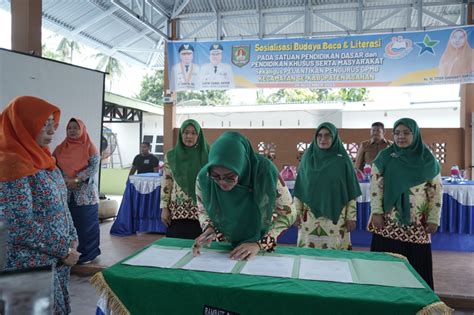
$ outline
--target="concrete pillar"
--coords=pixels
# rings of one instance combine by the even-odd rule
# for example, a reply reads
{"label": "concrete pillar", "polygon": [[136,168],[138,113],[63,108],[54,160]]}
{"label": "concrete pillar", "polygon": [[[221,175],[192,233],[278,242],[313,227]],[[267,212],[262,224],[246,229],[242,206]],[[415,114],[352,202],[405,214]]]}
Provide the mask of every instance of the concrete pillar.
{"label": "concrete pillar", "polygon": [[42,0],[11,0],[11,15],[12,31],[11,36],[12,50],[41,56],[42,45],[41,38],[42,14]]}
{"label": "concrete pillar", "polygon": [[[164,102],[163,133],[163,149],[165,154],[176,145],[176,138],[174,133],[174,129],[176,126],[176,92],[171,93],[169,89],[170,85],[169,86],[168,74],[170,67],[168,64],[168,53],[167,46],[165,43],[165,50],[164,73],[164,94],[166,102]],[[177,36],[176,22],[174,19],[171,23],[171,38],[176,40]]]}
{"label": "concrete pillar", "polygon": [[[473,178],[472,151],[472,117],[474,110],[474,84],[462,84],[460,92],[461,102],[461,111],[460,124],[463,131],[463,144],[462,161],[462,165],[459,167],[467,170],[469,178]],[[473,10],[474,8],[473,3],[469,3],[467,7],[467,24],[471,25],[474,24],[473,17]],[[449,155],[449,148],[448,153]]]}

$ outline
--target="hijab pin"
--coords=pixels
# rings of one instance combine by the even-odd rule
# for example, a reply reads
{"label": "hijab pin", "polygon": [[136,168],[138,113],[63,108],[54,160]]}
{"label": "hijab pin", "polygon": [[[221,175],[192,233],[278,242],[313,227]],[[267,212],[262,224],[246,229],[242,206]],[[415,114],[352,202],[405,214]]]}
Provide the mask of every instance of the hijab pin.
{"label": "hijab pin", "polygon": [[391,153],[390,156],[394,158],[398,158],[398,155],[395,153]]}
{"label": "hijab pin", "polygon": [[338,157],[343,157],[342,154],[337,154]]}

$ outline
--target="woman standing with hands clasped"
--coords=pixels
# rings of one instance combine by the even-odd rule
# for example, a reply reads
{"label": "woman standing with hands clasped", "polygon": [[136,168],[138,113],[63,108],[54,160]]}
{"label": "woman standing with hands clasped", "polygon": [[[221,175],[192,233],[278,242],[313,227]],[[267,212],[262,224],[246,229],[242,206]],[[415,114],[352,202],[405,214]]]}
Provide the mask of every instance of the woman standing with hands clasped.
{"label": "woman standing with hands clasped", "polygon": [[100,158],[98,150],[91,140],[87,132],[85,124],[79,119],[75,118],[71,118],[67,125],[66,135],[66,139],[54,150],[53,155],[57,158],[57,163],[62,172],[68,191],[68,204],[78,235],[79,241],[78,251],[82,253],[78,263],[81,264],[89,263],[98,256],[101,252],[99,248],[100,240],[100,232],[98,212],[98,190],[95,180],[99,167]]}
{"label": "woman standing with hands clasped", "polygon": [[179,131],[178,142],[173,150],[169,151],[166,155],[164,163],[163,174],[161,182],[161,198],[160,207],[162,208],[161,217],[162,222],[167,226],[167,231],[166,236],[171,237],[189,239],[193,239],[202,233],[199,223],[197,211],[195,187],[196,187],[196,178],[199,171],[208,161],[209,145],[206,140],[199,125],[195,120],[190,119],[183,122]]}
{"label": "woman standing with hands clasped", "polygon": [[297,211],[299,220],[298,246],[325,249],[351,249],[350,233],[356,226],[356,198],[362,194],[354,171],[352,162],[340,140],[337,129],[333,124],[325,122],[318,127],[314,138],[310,146],[304,154],[300,164],[294,190],[294,204]]}
{"label": "woman standing with hands clasped", "polygon": [[54,314],[70,314],[68,286],[70,274],[70,267],[76,263],[80,254],[77,250],[77,235],[67,205],[67,190],[60,172],[56,166],[55,159],[51,156],[48,146],[52,140],[59,122],[60,112],[59,108],[39,98],[28,96],[14,98],[0,115],[0,221],[6,221],[8,232],[6,247],[6,255],[5,270],[16,270],[44,266],[54,266]]}
{"label": "woman standing with hands clasped", "polygon": [[373,232],[371,251],[397,253],[405,256],[414,268],[428,284],[432,288],[434,288],[432,271],[431,234],[436,233],[440,220],[442,193],[442,187],[439,163],[423,142],[420,131],[415,120],[408,118],[404,118],[395,122],[393,130],[394,144],[390,147],[380,152],[373,165],[370,185],[371,195],[371,217],[369,221],[368,230]]}
{"label": "woman standing with hands clasped", "polygon": [[233,248],[229,258],[240,260],[249,259],[256,255],[261,250],[272,252],[276,245],[277,236],[294,223],[296,216],[289,191],[280,178],[277,169],[270,160],[255,153],[248,139],[236,132],[225,132],[214,142],[209,154],[209,162],[200,171],[198,177],[196,191],[199,213],[199,219],[203,232],[200,236],[196,238],[193,250],[193,255],[199,255],[202,245],[208,244],[214,240],[230,242]]}

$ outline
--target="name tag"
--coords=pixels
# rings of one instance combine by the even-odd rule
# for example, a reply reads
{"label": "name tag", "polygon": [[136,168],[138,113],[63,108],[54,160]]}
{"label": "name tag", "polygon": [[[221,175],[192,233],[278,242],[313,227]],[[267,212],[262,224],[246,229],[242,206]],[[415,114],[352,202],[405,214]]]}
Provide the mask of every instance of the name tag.
{"label": "name tag", "polygon": [[146,159],[145,161],[144,159],[144,164],[149,164],[150,160]]}
{"label": "name tag", "polygon": [[205,305],[204,304],[202,315],[241,315],[238,313],[226,310],[211,306]]}

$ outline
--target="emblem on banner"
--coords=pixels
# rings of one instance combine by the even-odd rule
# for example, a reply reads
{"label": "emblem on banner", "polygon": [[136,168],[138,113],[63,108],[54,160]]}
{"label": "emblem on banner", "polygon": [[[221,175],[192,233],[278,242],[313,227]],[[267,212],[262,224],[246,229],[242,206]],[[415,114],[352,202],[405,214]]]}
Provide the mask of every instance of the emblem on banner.
{"label": "emblem on banner", "polygon": [[386,45],[385,48],[385,55],[387,58],[394,59],[400,59],[408,55],[413,49],[413,43],[410,39],[404,38],[404,37],[400,35],[401,36],[392,37],[392,38],[391,42]]}
{"label": "emblem on banner", "polygon": [[232,63],[238,67],[242,67],[249,63],[250,59],[250,45],[235,45],[237,46],[232,46]]}
{"label": "emblem on banner", "polygon": [[426,52],[430,53],[431,55],[435,55],[434,47],[441,41],[437,40],[432,40],[428,34],[425,34],[425,36],[422,42],[415,42],[415,43],[420,49],[418,56],[420,56],[424,54]]}

